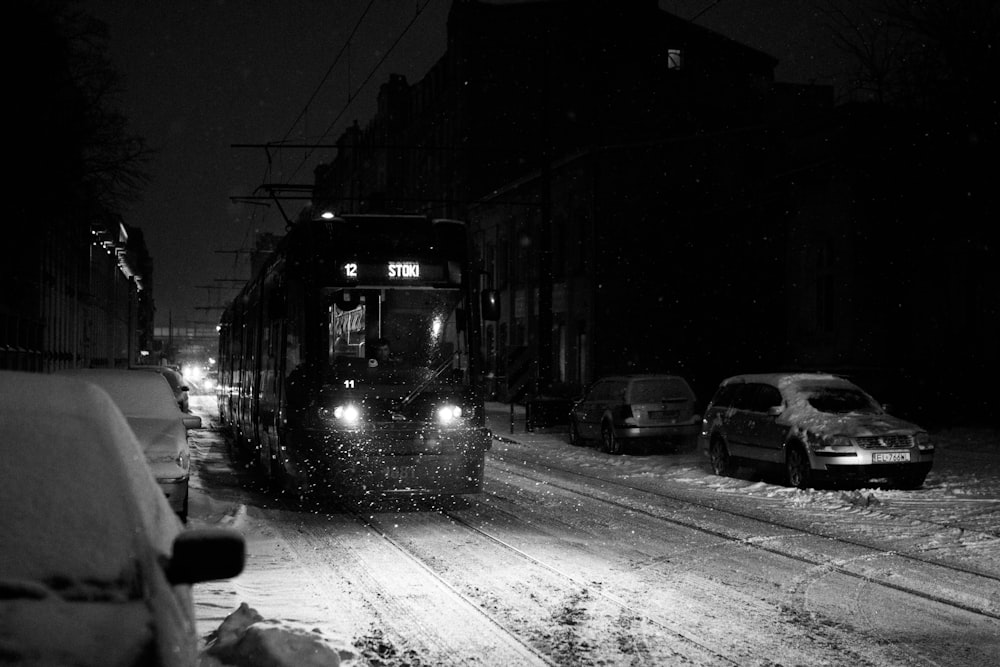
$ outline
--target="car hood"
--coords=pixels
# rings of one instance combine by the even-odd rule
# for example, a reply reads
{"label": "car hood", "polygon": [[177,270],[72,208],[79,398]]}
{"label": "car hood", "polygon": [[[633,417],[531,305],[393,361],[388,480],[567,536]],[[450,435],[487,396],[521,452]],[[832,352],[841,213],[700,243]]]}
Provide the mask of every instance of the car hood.
{"label": "car hood", "polygon": [[148,458],[179,453],[188,448],[186,428],[179,417],[168,419],[158,418],[128,417],[127,420],[144,452]]}
{"label": "car hood", "polygon": [[877,414],[863,413],[829,414],[810,409],[798,411],[787,418],[792,426],[815,433],[825,435],[842,435],[850,437],[858,437],[900,434],[913,434],[924,430],[917,425],[886,413]]}

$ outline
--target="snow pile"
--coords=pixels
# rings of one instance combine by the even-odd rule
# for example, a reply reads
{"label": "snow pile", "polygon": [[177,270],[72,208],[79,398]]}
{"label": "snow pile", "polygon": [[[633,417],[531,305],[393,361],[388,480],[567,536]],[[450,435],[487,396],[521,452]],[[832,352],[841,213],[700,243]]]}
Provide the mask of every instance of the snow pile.
{"label": "snow pile", "polygon": [[242,667],[335,667],[357,661],[358,655],[348,648],[335,648],[317,631],[307,632],[280,621],[265,619],[245,602],[240,607],[226,618],[217,631],[208,638],[208,644],[202,654],[199,667],[235,666]]}

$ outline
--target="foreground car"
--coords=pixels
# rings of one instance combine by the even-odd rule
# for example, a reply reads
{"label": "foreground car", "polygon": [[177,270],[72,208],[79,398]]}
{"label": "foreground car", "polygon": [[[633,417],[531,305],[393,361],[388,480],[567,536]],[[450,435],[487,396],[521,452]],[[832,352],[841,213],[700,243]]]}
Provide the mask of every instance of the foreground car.
{"label": "foreground car", "polygon": [[164,498],[145,463],[143,452],[121,413],[104,391],[80,380],[53,375],[0,370],[0,436],[6,461],[0,468],[0,609],[0,660],[3,664],[36,665],[189,667],[197,663],[198,639],[190,588],[194,583],[237,576],[245,564],[245,544],[239,532],[219,529],[185,529]]}
{"label": "foreground car", "polygon": [[146,455],[148,464],[168,501],[180,518],[186,520],[188,512],[188,490],[190,471],[190,452],[186,429],[201,427],[200,417],[183,413],[179,409],[167,380],[158,374],[116,369],[77,369],[61,371],[60,375],[78,378],[92,383],[105,390],[124,415]]}
{"label": "foreground car", "polygon": [[570,442],[577,445],[592,439],[600,439],[601,450],[613,454],[621,454],[629,444],[638,442],[649,443],[667,441],[675,443],[693,443],[698,434],[700,416],[695,413],[695,396],[685,378],[675,375],[651,374],[629,374],[601,378],[594,383],[581,399],[572,406],[570,413]]}
{"label": "foreground car", "polygon": [[933,463],[934,447],[926,431],[918,426],[888,414],[879,403],[857,385],[839,376],[816,373],[773,373],[732,376],[723,381],[706,409],[699,441],[702,451],[710,458],[715,475],[731,475],[740,464],[752,467],[780,466],[789,485],[802,488],[824,481],[889,479],[897,487],[916,488],[922,485]]}

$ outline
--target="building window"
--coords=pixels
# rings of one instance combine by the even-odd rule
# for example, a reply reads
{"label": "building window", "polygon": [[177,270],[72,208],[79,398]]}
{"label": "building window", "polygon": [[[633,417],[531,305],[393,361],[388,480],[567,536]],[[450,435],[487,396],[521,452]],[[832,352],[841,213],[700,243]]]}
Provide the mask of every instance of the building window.
{"label": "building window", "polygon": [[667,49],[667,69],[672,70],[678,70],[682,68],[683,61],[681,49]]}

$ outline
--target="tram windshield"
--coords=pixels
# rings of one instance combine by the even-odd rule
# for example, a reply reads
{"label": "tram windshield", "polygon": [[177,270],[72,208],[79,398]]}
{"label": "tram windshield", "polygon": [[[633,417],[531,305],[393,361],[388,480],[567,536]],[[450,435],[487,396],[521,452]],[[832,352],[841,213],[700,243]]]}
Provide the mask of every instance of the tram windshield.
{"label": "tram windshield", "polygon": [[410,384],[427,380],[435,375],[453,382],[467,376],[468,352],[464,322],[464,305],[461,291],[457,289],[411,288],[351,288],[347,289],[331,289],[326,292],[329,340],[328,353],[331,365],[340,372],[363,373],[372,381],[381,384]]}

